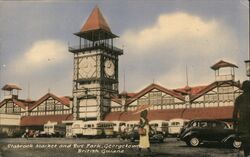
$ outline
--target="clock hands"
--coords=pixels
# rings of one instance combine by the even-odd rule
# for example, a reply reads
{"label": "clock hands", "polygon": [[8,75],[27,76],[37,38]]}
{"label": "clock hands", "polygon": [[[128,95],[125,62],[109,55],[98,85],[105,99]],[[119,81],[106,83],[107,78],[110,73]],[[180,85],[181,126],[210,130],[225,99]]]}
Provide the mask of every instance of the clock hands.
{"label": "clock hands", "polygon": [[109,61],[107,64],[107,68],[111,68],[111,63]]}

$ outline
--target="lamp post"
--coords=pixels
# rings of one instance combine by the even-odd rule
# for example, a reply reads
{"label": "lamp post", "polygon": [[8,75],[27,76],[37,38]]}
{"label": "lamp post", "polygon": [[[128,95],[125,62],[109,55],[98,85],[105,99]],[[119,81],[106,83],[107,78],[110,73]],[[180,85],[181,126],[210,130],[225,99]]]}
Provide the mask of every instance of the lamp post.
{"label": "lamp post", "polygon": [[250,81],[250,60],[246,60],[245,62],[246,68],[246,74],[249,78]]}

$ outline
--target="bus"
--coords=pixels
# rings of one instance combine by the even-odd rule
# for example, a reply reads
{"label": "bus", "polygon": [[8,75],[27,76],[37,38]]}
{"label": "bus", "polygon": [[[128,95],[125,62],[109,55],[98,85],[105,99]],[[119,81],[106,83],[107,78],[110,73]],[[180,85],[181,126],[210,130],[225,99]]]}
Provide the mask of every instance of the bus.
{"label": "bus", "polygon": [[127,132],[130,132],[134,130],[137,130],[139,125],[139,121],[128,121],[127,120],[126,125]]}
{"label": "bus", "polygon": [[149,123],[150,127],[156,131],[158,133],[160,133],[164,135],[165,136],[167,136],[168,135],[169,123],[168,121],[162,120],[153,120],[149,121]]}
{"label": "bus", "polygon": [[44,136],[55,137],[64,137],[66,132],[66,128],[65,124],[58,124],[57,122],[53,122],[49,121],[45,124],[44,125],[44,130],[43,132]]}
{"label": "bus", "polygon": [[114,131],[113,129],[114,123],[109,121],[87,121],[85,122],[84,122],[82,134],[83,136],[94,137],[99,137],[103,136],[107,137],[114,136]]}
{"label": "bus", "polygon": [[169,120],[169,126],[168,133],[171,135],[175,135],[175,136],[179,134],[181,130],[189,121],[190,120],[185,119],[176,118]]}
{"label": "bus", "polygon": [[122,125],[126,125],[127,124],[123,121],[113,121],[111,122],[115,125],[113,125],[113,130],[115,135],[119,135],[121,131],[121,127]]}
{"label": "bus", "polygon": [[74,121],[72,124],[71,131],[73,137],[79,137],[83,135],[83,130],[84,124],[85,122],[81,120],[76,120],[78,121]]}

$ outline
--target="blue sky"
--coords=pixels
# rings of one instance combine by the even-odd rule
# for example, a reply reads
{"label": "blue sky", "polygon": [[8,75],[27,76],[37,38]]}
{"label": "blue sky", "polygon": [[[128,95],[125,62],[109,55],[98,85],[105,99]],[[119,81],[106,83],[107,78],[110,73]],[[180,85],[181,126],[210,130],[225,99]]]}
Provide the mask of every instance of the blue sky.
{"label": "blue sky", "polygon": [[98,5],[111,28],[112,32],[120,36],[115,43],[117,47],[124,48],[124,55],[120,57],[119,71],[120,83],[120,91],[123,91],[123,76],[125,72],[126,91],[131,92],[137,92],[148,85],[153,82],[160,84],[167,88],[180,88],[186,85],[186,75],[185,73],[186,65],[188,66],[189,86],[205,85],[214,81],[214,73],[209,67],[220,60],[228,61],[240,66],[236,71],[236,80],[242,80],[247,79],[245,75],[245,66],[244,62],[248,57],[249,29],[249,2],[245,0],[141,0],[134,1],[132,0],[83,0],[67,1],[45,0],[43,1],[0,1],[0,82],[1,87],[7,83],[13,83],[22,87],[21,98],[27,98],[29,94],[32,99],[36,99],[41,97],[48,92],[48,88],[53,93],[60,96],[65,95],[71,95],[72,91],[73,56],[68,51],[68,44],[73,45],[78,43],[77,38],[72,33],[78,32],[88,17],[95,5]]}

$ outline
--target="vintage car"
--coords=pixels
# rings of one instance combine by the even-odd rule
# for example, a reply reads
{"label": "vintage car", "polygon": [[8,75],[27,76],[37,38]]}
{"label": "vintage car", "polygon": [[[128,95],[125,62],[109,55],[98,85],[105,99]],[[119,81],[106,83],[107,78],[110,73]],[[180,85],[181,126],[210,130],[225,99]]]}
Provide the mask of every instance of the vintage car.
{"label": "vintage car", "polygon": [[200,120],[193,120],[191,121],[183,128],[178,136],[178,139],[184,141],[189,146],[195,147],[199,146],[202,142],[210,142],[215,141],[229,145],[235,147],[233,148],[238,148],[241,146],[241,142],[237,140],[237,137],[235,131],[231,128],[229,126],[226,122],[214,120],[198,119]]}
{"label": "vintage car", "polygon": [[[150,142],[155,142],[160,143],[164,142],[164,135],[161,133],[156,132],[158,131],[152,130],[151,130],[149,134],[149,138]],[[130,132],[129,137],[130,141],[133,142],[137,141],[139,140],[139,136],[140,136],[138,132],[138,129],[134,129],[134,130]]]}

